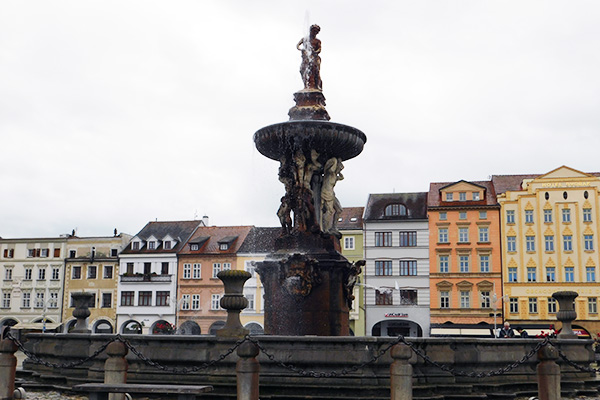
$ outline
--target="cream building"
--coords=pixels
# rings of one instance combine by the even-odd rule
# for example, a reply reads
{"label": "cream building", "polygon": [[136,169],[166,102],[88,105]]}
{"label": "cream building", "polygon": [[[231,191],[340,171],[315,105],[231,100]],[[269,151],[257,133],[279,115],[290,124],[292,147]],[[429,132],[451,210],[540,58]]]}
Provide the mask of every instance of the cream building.
{"label": "cream building", "polygon": [[[600,244],[598,234],[600,223],[599,209],[600,179],[597,174],[584,173],[568,167],[562,166],[541,176],[493,176],[501,211],[503,268],[504,318],[514,324],[539,328],[555,324],[558,305],[551,296],[556,291],[576,291],[579,295],[575,302],[578,318],[573,328],[580,328],[581,333],[595,336],[600,330],[598,307],[600,288],[598,284],[598,267],[600,263],[598,248]],[[531,328],[530,334],[540,332]]]}

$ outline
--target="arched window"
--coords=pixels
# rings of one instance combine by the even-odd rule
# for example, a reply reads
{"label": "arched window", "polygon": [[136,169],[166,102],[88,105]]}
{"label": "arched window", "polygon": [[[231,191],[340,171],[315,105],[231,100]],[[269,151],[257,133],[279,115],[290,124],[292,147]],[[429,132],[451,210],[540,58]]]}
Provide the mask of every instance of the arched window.
{"label": "arched window", "polygon": [[391,204],[387,206],[386,207],[384,213],[385,216],[406,216],[407,211],[405,206],[402,204],[395,203],[397,204]]}

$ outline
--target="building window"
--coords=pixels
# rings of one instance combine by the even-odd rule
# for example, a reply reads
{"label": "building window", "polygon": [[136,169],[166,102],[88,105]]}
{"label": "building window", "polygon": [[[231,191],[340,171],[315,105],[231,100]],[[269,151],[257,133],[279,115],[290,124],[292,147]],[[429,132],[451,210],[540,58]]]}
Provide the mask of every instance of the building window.
{"label": "building window", "polygon": [[574,282],[574,267],[565,267],[565,282]]}
{"label": "building window", "polygon": [[28,249],[27,256],[28,258],[32,258],[36,256],[36,249]]}
{"label": "building window", "polygon": [[14,249],[4,249],[4,258],[14,258]]}
{"label": "building window", "polygon": [[472,192],[472,200],[475,201],[479,201],[480,199],[480,193],[478,192]]}
{"label": "building window", "polygon": [[489,228],[487,227],[480,227],[479,230],[479,242],[489,242]]}
{"label": "building window", "polygon": [[566,251],[572,251],[572,235],[563,235],[563,250]]}
{"label": "building window", "polygon": [[514,236],[508,236],[507,239],[507,252],[516,252],[516,237]]}
{"label": "building window", "polygon": [[181,300],[180,306],[181,310],[190,310],[190,295],[188,294],[183,294]]}
{"label": "building window", "polygon": [[192,310],[200,310],[200,294],[193,294],[191,298],[191,306]]}
{"label": "building window", "polygon": [[246,308],[246,310],[250,311],[254,311],[255,310],[255,306],[254,295],[252,294],[246,294],[244,295],[248,301],[248,305]]}
{"label": "building window", "polygon": [[231,270],[231,263],[223,263],[222,266],[222,270]]}
{"label": "building window", "polygon": [[459,201],[466,201],[466,192],[459,192]]}
{"label": "building window", "polygon": [[449,271],[449,256],[445,255],[441,255],[440,257],[439,255],[439,272],[442,273],[448,273]]}
{"label": "building window", "polygon": [[391,247],[392,245],[392,232],[375,232],[375,246],[378,247]]}
{"label": "building window", "polygon": [[111,265],[106,265],[104,266],[103,267],[103,279],[112,279],[113,277],[113,266]]}
{"label": "building window", "polygon": [[439,228],[438,233],[438,242],[441,243],[447,243],[449,242],[448,237],[448,228]]}
{"label": "building window", "polygon": [[467,218],[467,213],[468,212],[463,211],[459,212],[459,219],[462,220],[466,220]]}
{"label": "building window", "polygon": [[546,209],[543,211],[544,217],[544,223],[552,223],[552,210],[550,209]]}
{"label": "building window", "polygon": [[391,276],[392,274],[392,261],[390,260],[387,260],[383,261],[375,261],[375,275],[378,276]]}
{"label": "building window", "polygon": [[118,255],[118,249],[114,248],[110,250],[110,253],[111,257],[117,257]]}
{"label": "building window", "polygon": [[417,290],[400,290],[400,304],[403,305],[418,305],[417,302]]}
{"label": "building window", "polygon": [[465,273],[469,272],[470,267],[469,264],[470,260],[468,255],[463,255],[459,256],[459,270],[461,273]]}
{"label": "building window", "polygon": [[166,250],[170,250],[172,248],[171,243],[171,241],[163,241],[163,248]]}
{"label": "building window", "polygon": [[191,251],[195,251],[199,250],[199,245],[195,243],[191,244],[190,245],[190,249]]}
{"label": "building window", "polygon": [[81,266],[73,266],[72,269],[72,279],[81,279]]}
{"label": "building window", "polygon": [[405,232],[400,232],[400,247],[413,247],[417,246],[417,232],[415,231],[407,231]]}
{"label": "building window", "polygon": [[349,236],[344,238],[344,249],[347,250],[354,250],[355,248],[355,239],[353,236]]}
{"label": "building window", "polygon": [[221,264],[219,263],[213,263],[212,278],[217,278],[217,274],[221,271]]}
{"label": "building window", "polygon": [[32,268],[25,268],[24,280],[32,280]]}
{"label": "building window", "polygon": [[194,263],[193,266],[193,279],[201,279],[201,264],[199,263]]}
{"label": "building window", "polygon": [[102,299],[101,308],[111,308],[112,306],[112,293],[102,293]]}
{"label": "building window", "polygon": [[40,256],[44,258],[47,258],[49,255],[49,249],[41,249]]}
{"label": "building window", "polygon": [[526,236],[526,251],[529,252],[535,252],[535,236]]}
{"label": "building window", "polygon": [[589,297],[588,300],[588,313],[591,314],[596,314],[598,313],[597,298],[595,297]]}
{"label": "building window", "polygon": [[76,258],[76,250],[69,250],[69,258]]}
{"label": "building window", "polygon": [[468,243],[469,241],[469,229],[467,228],[459,228],[459,238],[458,242],[461,243]]}
{"label": "building window", "polygon": [[515,222],[515,211],[513,210],[506,210],[506,220],[507,224],[514,224]]}
{"label": "building window", "polygon": [[404,205],[400,204],[391,204],[387,206],[386,207],[384,211],[385,216],[406,216],[406,208]]}
{"label": "building window", "polygon": [[509,267],[508,270],[508,281],[511,282],[517,282],[517,268],[515,267]]}
{"label": "building window", "polygon": [[487,218],[487,211],[479,211],[479,219],[482,220],[488,219]]}
{"label": "building window", "polygon": [[31,308],[31,292],[27,291],[23,291],[22,294],[22,299],[21,308]]}
{"label": "building window", "polygon": [[150,275],[151,273],[151,269],[152,263],[150,262],[144,262],[143,265],[143,274],[146,275]]}
{"label": "building window", "polygon": [[460,307],[463,308],[470,308],[470,291],[460,291]]}
{"label": "building window", "polygon": [[557,303],[555,298],[549,297],[548,300],[548,313],[551,314],[556,314],[557,312]]}
{"label": "building window", "polygon": [[140,291],[139,293],[138,302],[138,306],[151,306],[152,304],[152,292],[150,291]]}
{"label": "building window", "polygon": [[595,275],[596,275],[595,271],[595,267],[586,267],[586,281],[589,282],[595,282],[596,280]]}
{"label": "building window", "polygon": [[489,273],[490,271],[490,256],[488,255],[480,255],[479,258],[480,272],[485,273]]}
{"label": "building window", "polygon": [[49,292],[50,296],[49,303],[48,307],[51,309],[55,309],[58,308],[58,295],[59,295],[58,291],[53,291],[55,290]]}
{"label": "building window", "polygon": [[554,250],[554,236],[552,235],[545,235],[544,237],[545,251],[548,252],[553,252]]}
{"label": "building window", "polygon": [[537,272],[535,267],[528,267],[527,270],[527,281],[530,282],[536,282],[537,280]]}
{"label": "building window", "polygon": [[219,310],[221,309],[220,304],[221,294],[212,294],[211,297],[211,310]]}
{"label": "building window", "polygon": [[255,270],[256,268],[253,261],[245,261],[245,271],[251,274],[251,277],[254,278],[255,276]]}
{"label": "building window", "polygon": [[517,313],[519,312],[518,299],[519,298],[509,298],[509,312],[512,313]]}
{"label": "building window", "polygon": [[453,193],[446,193],[446,201],[453,201]]}
{"label": "building window", "polygon": [[170,291],[157,291],[156,294],[156,306],[167,306],[169,302],[170,295]]}
{"label": "building window", "polygon": [[52,270],[51,280],[59,280],[60,278],[60,268],[58,267],[53,267]]}
{"label": "building window", "polygon": [[594,248],[593,243],[593,235],[584,235],[584,250],[587,251],[593,251]]}
{"label": "building window", "polygon": [[529,313],[532,314],[537,314],[538,312],[538,307],[537,298],[528,298],[528,305]]}
{"label": "building window", "polygon": [[482,291],[481,293],[480,291],[481,307],[482,308],[491,308],[491,301],[490,292],[488,291]]}
{"label": "building window", "polygon": [[400,263],[400,276],[416,276],[417,274],[417,261],[415,260],[401,260]]}
{"label": "building window", "polygon": [[134,272],[134,263],[127,263],[126,266],[126,272],[128,275],[132,275]]}
{"label": "building window", "polygon": [[134,241],[133,243],[132,241],[132,250],[139,250],[140,244],[138,241]]}
{"label": "building window", "polygon": [[87,275],[87,279],[96,279],[97,275],[97,267],[95,266],[88,266],[87,269],[88,274]]}
{"label": "building window", "polygon": [[534,217],[533,210],[525,210],[525,223],[528,224],[533,224],[534,222]]}
{"label": "building window", "polygon": [[44,306],[44,295],[45,293],[41,291],[36,291],[36,296],[35,301],[34,308],[43,308]]}
{"label": "building window", "polygon": [[450,292],[448,291],[440,291],[440,308],[450,308]]}
{"label": "building window", "polygon": [[38,271],[38,280],[45,280],[46,278],[46,269],[44,268],[39,268]]}
{"label": "building window", "polygon": [[133,306],[134,304],[134,292],[132,291],[124,291],[122,292],[121,293],[121,306]]}
{"label": "building window", "polygon": [[11,281],[12,279],[13,273],[13,269],[11,268],[5,268],[5,273],[4,280]]}
{"label": "building window", "polygon": [[375,304],[378,305],[393,305],[392,293],[391,289],[390,291],[384,291],[376,290],[375,295]]}
{"label": "building window", "polygon": [[229,249],[229,243],[220,243],[219,246],[219,250],[225,251]]}
{"label": "building window", "polygon": [[154,241],[148,241],[148,249],[151,250],[155,250],[156,246],[156,242]]}
{"label": "building window", "polygon": [[591,222],[592,220],[592,210],[589,208],[584,208],[583,211],[583,221],[586,222]]}
{"label": "building window", "polygon": [[184,264],[183,265],[183,279],[191,279],[191,264],[186,263]]}
{"label": "building window", "polygon": [[439,220],[443,220],[443,221],[447,220],[447,212],[440,212],[439,215]]}
{"label": "building window", "polygon": [[55,248],[54,251],[54,258],[60,258],[61,249],[59,248]]}
{"label": "building window", "polygon": [[569,223],[571,222],[571,218],[570,209],[566,208],[564,209],[562,209],[562,222],[565,223]]}
{"label": "building window", "polygon": [[555,282],[556,280],[556,278],[555,267],[546,267],[546,281],[549,282]]}

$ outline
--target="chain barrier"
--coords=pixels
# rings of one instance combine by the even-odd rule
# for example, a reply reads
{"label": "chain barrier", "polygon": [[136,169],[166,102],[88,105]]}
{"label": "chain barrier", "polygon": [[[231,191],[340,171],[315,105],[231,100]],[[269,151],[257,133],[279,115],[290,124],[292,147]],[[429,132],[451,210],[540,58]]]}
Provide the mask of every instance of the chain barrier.
{"label": "chain barrier", "polygon": [[596,373],[600,373],[600,368],[582,367],[584,366],[579,365],[568,359],[568,357],[562,351],[558,346],[556,343],[551,342],[550,345],[554,347],[557,351],[561,359],[567,363],[567,364],[576,369],[583,372]]}

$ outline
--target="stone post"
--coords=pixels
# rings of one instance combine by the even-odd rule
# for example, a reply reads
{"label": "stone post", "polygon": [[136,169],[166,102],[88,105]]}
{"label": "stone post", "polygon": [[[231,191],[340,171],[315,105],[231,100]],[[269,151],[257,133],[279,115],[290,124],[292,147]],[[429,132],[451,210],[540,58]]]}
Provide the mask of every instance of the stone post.
{"label": "stone post", "polygon": [[412,400],[412,381],[413,369],[411,364],[409,363],[412,353],[411,349],[406,344],[396,344],[391,349],[391,356],[394,360],[390,367],[391,379],[391,400]]}
{"label": "stone post", "polygon": [[555,362],[558,358],[558,352],[552,345],[546,345],[539,350],[537,354],[539,362],[537,366],[538,394],[539,400],[561,400],[560,366]]}
{"label": "stone post", "polygon": [[73,293],[71,295],[74,301],[75,306],[75,310],[73,312],[73,316],[78,319],[74,328],[70,333],[91,333],[91,330],[88,328],[87,319],[91,314],[89,308],[89,303],[93,296],[92,293],[83,292]]}
{"label": "stone post", "polygon": [[[104,371],[105,369],[104,378],[104,383],[108,383],[112,384],[119,383],[126,383],[127,379],[127,374],[128,364],[125,357],[129,351],[123,342],[116,341],[109,344],[106,351],[108,358],[105,362]],[[109,396],[109,400],[125,400],[125,394],[119,393],[111,393]]]}
{"label": "stone post", "polygon": [[260,367],[256,357],[259,353],[258,347],[252,342],[247,341],[238,347],[237,353],[240,358],[237,362],[236,368],[237,380],[237,400],[259,400],[259,371]]}
{"label": "stone post", "polygon": [[12,400],[13,397],[16,373],[17,359],[14,355],[18,348],[16,344],[11,339],[5,338],[5,334],[9,331],[9,327],[3,327],[0,333],[0,400]]}
{"label": "stone post", "polygon": [[577,339],[577,335],[573,332],[571,324],[578,317],[574,307],[575,298],[578,297],[578,293],[573,291],[560,291],[552,294],[552,297],[558,301],[559,305],[559,311],[557,314],[557,320],[562,322],[561,332],[556,336],[560,339]]}
{"label": "stone post", "polygon": [[223,282],[225,293],[220,302],[221,307],[227,310],[227,320],[225,326],[216,332],[216,335],[222,337],[243,337],[249,333],[249,330],[245,329],[241,323],[239,313],[248,306],[248,300],[244,297],[243,292],[244,283],[251,277],[251,273],[240,270],[226,270],[218,273],[217,277]]}

